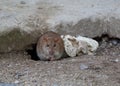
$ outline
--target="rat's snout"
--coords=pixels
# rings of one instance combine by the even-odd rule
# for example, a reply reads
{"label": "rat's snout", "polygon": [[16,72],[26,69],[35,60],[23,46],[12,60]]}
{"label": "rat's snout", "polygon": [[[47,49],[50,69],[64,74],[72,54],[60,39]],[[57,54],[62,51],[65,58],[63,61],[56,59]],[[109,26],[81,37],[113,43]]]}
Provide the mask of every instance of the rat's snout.
{"label": "rat's snout", "polygon": [[56,59],[54,57],[50,57],[50,61],[54,61]]}
{"label": "rat's snout", "polygon": [[49,53],[50,55],[49,59],[50,61],[54,61],[55,59],[54,55],[54,51],[50,51]]}
{"label": "rat's snout", "polygon": [[50,55],[54,55],[54,51],[52,50],[50,51],[49,52]]}

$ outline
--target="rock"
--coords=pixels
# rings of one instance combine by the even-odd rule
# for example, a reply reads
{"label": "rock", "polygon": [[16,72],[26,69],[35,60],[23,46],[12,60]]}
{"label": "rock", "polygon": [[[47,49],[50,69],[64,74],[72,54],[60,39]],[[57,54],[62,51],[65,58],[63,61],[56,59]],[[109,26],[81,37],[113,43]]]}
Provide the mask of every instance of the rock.
{"label": "rock", "polygon": [[66,52],[68,56],[73,57],[77,55],[80,51],[79,41],[77,41],[75,37],[70,35],[64,35],[66,36],[62,35],[61,34],[61,38],[62,38],[64,42],[65,52]]}
{"label": "rock", "polygon": [[17,84],[20,82],[17,80],[16,79],[14,83]]}
{"label": "rock", "polygon": [[112,44],[110,45],[115,45],[119,44],[120,40],[118,39],[111,39],[109,42]]}
{"label": "rock", "polygon": [[112,60],[111,61],[111,62],[118,63],[119,61],[119,59],[117,58]]}
{"label": "rock", "polygon": [[79,36],[76,37],[76,38],[80,43],[81,46],[82,44],[81,49],[81,50],[83,53],[92,54],[92,52],[96,51],[99,45],[98,42],[90,38]]}
{"label": "rock", "polygon": [[80,36],[74,37],[76,36],[66,35],[62,35],[61,38],[63,39],[64,43],[65,50],[66,52],[70,57],[74,57],[82,53],[86,54],[90,54],[88,55],[93,54],[94,51],[96,51],[99,45],[97,41],[93,40],[93,39]]}
{"label": "rock", "polygon": [[87,66],[89,65],[82,64],[80,64],[80,69],[83,70],[90,68]]}

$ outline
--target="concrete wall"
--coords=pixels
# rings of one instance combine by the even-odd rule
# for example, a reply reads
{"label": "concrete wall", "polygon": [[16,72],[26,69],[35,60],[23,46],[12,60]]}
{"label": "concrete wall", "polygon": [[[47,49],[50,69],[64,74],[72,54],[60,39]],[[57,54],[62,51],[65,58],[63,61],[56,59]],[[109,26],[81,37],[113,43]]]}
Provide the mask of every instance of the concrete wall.
{"label": "concrete wall", "polygon": [[78,35],[78,34],[83,36],[92,37],[100,36],[103,34],[107,34],[112,37],[115,37],[120,38],[120,11],[120,0],[11,0],[0,0],[0,52],[8,52],[14,50],[20,50],[24,49],[29,45],[33,43],[36,43],[37,39],[40,35],[48,30],[52,30],[61,34],[67,34]]}

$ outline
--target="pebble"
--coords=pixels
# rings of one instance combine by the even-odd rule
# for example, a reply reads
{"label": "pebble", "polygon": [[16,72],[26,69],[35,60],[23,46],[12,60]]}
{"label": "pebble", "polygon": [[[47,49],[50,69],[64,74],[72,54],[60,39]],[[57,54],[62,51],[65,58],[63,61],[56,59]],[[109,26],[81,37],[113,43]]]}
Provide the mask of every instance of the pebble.
{"label": "pebble", "polygon": [[116,59],[113,59],[110,61],[116,63],[120,61],[119,60],[117,57]]}
{"label": "pebble", "polygon": [[85,70],[89,68],[88,65],[82,64],[80,64],[80,68],[81,70]]}
{"label": "pebble", "polygon": [[113,45],[117,45],[119,42],[120,41],[116,39],[112,39],[111,41],[110,39],[110,43]]}
{"label": "pebble", "polygon": [[26,2],[25,1],[21,1],[20,4],[26,4]]}
{"label": "pebble", "polygon": [[16,80],[17,79],[18,79],[25,74],[17,73],[15,75]]}
{"label": "pebble", "polygon": [[20,82],[17,80],[16,79],[14,83],[17,84]]}
{"label": "pebble", "polygon": [[115,63],[119,62],[119,59],[115,59],[114,62],[117,62]]}

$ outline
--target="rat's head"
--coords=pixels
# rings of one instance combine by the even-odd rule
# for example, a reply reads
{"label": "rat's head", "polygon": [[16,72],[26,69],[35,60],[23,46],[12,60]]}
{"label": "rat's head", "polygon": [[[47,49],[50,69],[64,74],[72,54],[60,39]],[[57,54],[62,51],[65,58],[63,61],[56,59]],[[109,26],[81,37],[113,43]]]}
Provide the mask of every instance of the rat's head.
{"label": "rat's head", "polygon": [[61,41],[63,43],[61,39],[57,37],[52,38],[54,37],[44,37],[43,39],[43,43],[44,43],[42,47],[42,49],[46,56],[45,59],[47,60],[51,60],[49,61],[53,60],[57,60],[60,59],[63,53]]}

